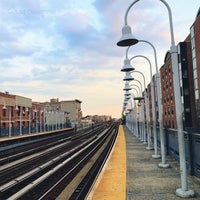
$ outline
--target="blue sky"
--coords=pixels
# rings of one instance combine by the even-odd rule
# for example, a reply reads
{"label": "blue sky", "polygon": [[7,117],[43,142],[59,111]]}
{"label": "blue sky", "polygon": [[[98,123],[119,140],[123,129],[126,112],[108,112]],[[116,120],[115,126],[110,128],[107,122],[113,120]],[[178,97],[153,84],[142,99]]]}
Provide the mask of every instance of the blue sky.
{"label": "blue sky", "polygon": [[[82,107],[83,115],[93,114],[104,115],[111,115],[114,117],[120,117],[124,95],[123,89],[124,85],[123,79],[124,73],[120,72],[125,55],[126,48],[116,46],[116,43],[121,36],[121,31],[124,21],[125,9],[134,1],[128,0],[124,1],[120,0],[40,0],[0,0],[0,92],[8,91],[12,94],[21,95],[33,99],[33,101],[48,101],[52,98],[58,98],[62,100],[78,99],[82,101]],[[163,4],[157,0],[141,0],[131,9],[128,19],[128,23],[132,27],[133,33],[136,37],[153,43],[157,50],[159,67],[162,66],[165,54],[169,50],[170,42],[168,16],[167,10]],[[199,5],[199,0],[184,1],[180,0],[167,0],[170,6],[172,11],[176,44],[184,40],[189,33],[190,27],[194,21]],[[130,57],[141,54],[146,56],[154,62],[152,49],[144,44],[139,44],[129,49]],[[134,67],[144,73],[149,83],[149,70],[146,61],[140,58],[133,61]]]}

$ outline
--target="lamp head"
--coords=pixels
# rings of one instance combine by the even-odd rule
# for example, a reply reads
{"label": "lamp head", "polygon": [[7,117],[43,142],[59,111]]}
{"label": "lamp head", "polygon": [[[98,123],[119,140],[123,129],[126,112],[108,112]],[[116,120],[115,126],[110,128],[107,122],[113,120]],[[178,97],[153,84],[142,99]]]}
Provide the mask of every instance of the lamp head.
{"label": "lamp head", "polygon": [[125,101],[127,101],[131,98],[130,94],[129,96],[126,96]]}
{"label": "lamp head", "polygon": [[127,90],[124,95],[125,96],[129,96],[130,95],[131,97],[131,93]]}
{"label": "lamp head", "polygon": [[135,70],[135,68],[133,68],[133,67],[130,63],[130,61],[127,57],[124,61],[124,65],[121,70],[123,72],[127,72]]}
{"label": "lamp head", "polygon": [[122,36],[118,42],[117,43],[118,46],[124,47],[134,45],[137,43],[138,43],[138,41],[132,34],[131,27],[127,25],[125,25],[122,29]]}
{"label": "lamp head", "polygon": [[126,102],[124,102],[124,106],[125,106],[129,103]]}
{"label": "lamp head", "polygon": [[127,91],[132,89],[131,88],[131,86],[130,88],[128,81],[127,83],[126,81],[125,86],[123,90]]}
{"label": "lamp head", "polygon": [[129,81],[134,80],[134,79],[131,74],[130,72],[126,72],[126,74],[123,80],[124,81]]}

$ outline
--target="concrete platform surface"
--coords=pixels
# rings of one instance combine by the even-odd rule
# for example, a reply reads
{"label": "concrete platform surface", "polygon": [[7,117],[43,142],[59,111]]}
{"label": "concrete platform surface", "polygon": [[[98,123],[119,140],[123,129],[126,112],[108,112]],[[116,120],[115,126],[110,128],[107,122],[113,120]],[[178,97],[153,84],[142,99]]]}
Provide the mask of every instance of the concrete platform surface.
{"label": "concrete platform surface", "polygon": [[[129,200],[179,200],[184,198],[175,195],[176,189],[181,188],[181,183],[179,163],[171,158],[167,156],[167,163],[171,166],[168,168],[159,168],[157,164],[161,163],[161,159],[151,158],[154,151],[150,150],[146,150],[145,145],[136,137],[128,130],[126,126],[124,126],[124,130],[126,139],[127,159],[127,194],[126,199]],[[200,179],[196,177],[188,175],[188,189],[195,191],[195,196],[192,198],[190,197],[186,199],[200,199]]]}

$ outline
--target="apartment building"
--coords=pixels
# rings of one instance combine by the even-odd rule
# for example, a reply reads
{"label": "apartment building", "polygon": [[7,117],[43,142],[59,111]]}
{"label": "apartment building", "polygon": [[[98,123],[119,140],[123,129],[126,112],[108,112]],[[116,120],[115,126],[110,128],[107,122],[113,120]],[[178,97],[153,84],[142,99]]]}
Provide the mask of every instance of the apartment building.
{"label": "apartment building", "polygon": [[[195,120],[194,97],[194,92],[193,81],[191,52],[191,48],[190,37],[188,36],[184,42],[180,42],[177,47],[178,51],[179,76],[180,84],[181,98],[181,102],[183,113],[182,112],[183,120],[183,128],[191,127],[195,128]],[[177,129],[176,118],[175,102],[174,95],[174,91],[173,74],[172,69],[171,56],[170,52],[167,52],[165,57],[164,64],[160,69],[161,83],[162,94],[163,116],[163,125],[167,127]]]}
{"label": "apartment building", "polygon": [[81,123],[82,114],[81,107],[81,101],[77,99],[73,100],[59,101],[59,99],[57,98],[55,99],[51,99],[50,102],[45,102],[43,103],[45,111],[48,112],[63,112],[66,118],[70,120],[70,123],[74,126],[75,124],[79,126]]}
{"label": "apartment building", "polygon": [[171,56],[170,52],[167,52],[165,56],[164,63],[164,64],[160,69],[161,90],[162,96],[163,115],[163,126],[166,127],[175,128],[175,130],[177,126],[176,123],[176,117],[175,104],[174,93],[173,80],[172,65],[171,60]]}
{"label": "apartment building", "polygon": [[195,104],[196,118],[196,125],[199,131],[200,129],[200,100],[199,102],[200,96],[200,7],[199,9],[194,22],[190,28],[190,35],[191,45],[191,49],[193,72],[194,93]]}
{"label": "apartment building", "polygon": [[[151,83],[148,84],[147,89],[148,102],[149,106],[150,124],[153,125],[153,112],[156,114],[155,115],[156,126],[157,124],[158,126],[158,108],[157,97],[158,99],[157,94],[156,75],[152,75],[154,76],[152,77],[151,82],[153,82],[153,86],[154,86],[152,89]],[[153,104],[154,106],[154,111],[153,110],[152,103],[152,90],[153,88],[154,94],[154,100]],[[144,96],[144,93],[143,94]]]}

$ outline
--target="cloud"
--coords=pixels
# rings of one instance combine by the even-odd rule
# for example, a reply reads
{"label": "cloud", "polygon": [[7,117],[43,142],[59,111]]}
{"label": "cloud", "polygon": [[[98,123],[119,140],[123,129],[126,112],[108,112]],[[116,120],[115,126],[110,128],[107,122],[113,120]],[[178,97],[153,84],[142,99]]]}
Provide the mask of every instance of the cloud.
{"label": "cloud", "polygon": [[[0,37],[0,68],[3,73],[0,74],[1,86],[2,91],[10,91],[11,93],[29,97],[37,101],[46,101],[52,98],[58,98],[62,100],[76,98],[82,100],[83,114],[108,114],[112,113],[116,116],[120,116],[124,96],[123,93],[124,82],[122,80],[125,74],[120,72],[125,55],[126,48],[120,48],[116,46],[116,43],[121,36],[121,29],[124,23],[124,15],[127,8],[133,1],[129,0],[123,2],[120,0],[75,0],[77,1],[65,0],[50,1],[30,0],[8,0],[4,1],[0,1],[0,22],[1,26]],[[140,39],[148,40],[154,44],[157,50],[160,67],[163,63],[164,57],[170,46],[169,24],[166,8],[159,2],[147,0],[138,2],[131,10],[128,16],[128,22],[131,26],[134,35]],[[172,0],[167,1],[172,6],[174,21],[178,25],[174,26],[176,41],[183,40],[185,36],[189,33],[189,28],[197,12],[194,3],[188,2],[181,4]],[[155,72],[153,51],[147,44],[139,43],[130,49],[129,57],[140,54],[147,56],[152,62],[154,72]],[[147,83],[150,81],[148,63],[143,59],[138,58],[131,62],[135,67],[146,75]],[[135,75],[138,79],[142,80],[141,76]],[[188,4],[186,8],[182,5]],[[195,13],[193,17],[191,13]]]}

